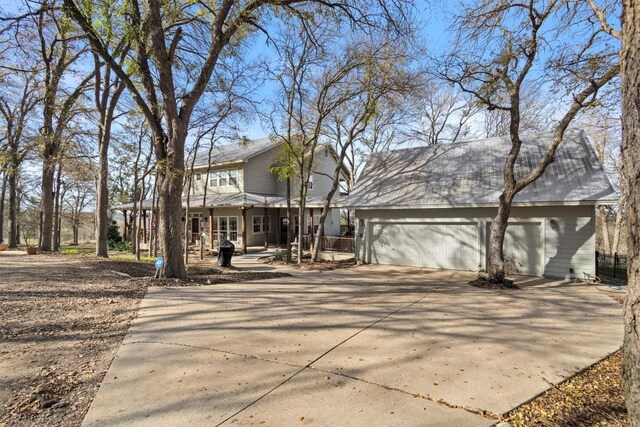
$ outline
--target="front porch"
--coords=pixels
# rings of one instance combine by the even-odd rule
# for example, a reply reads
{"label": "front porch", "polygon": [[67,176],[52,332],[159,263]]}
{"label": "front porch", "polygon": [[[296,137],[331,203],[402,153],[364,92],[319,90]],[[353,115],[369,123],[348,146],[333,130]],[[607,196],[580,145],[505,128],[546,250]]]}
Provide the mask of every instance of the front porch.
{"label": "front porch", "polygon": [[[292,221],[290,225],[287,215],[286,198],[281,196],[263,195],[248,193],[233,193],[229,194],[211,194],[206,197],[194,196],[183,200],[183,222],[186,226],[187,244],[199,248],[202,239],[205,250],[216,251],[218,242],[224,238],[233,242],[237,249],[246,254],[250,247],[259,247],[263,249],[286,247],[287,230],[291,227],[292,239],[295,240],[301,225],[305,236],[302,242],[303,247],[308,249],[317,232],[324,200],[307,200],[302,222],[294,200]],[[340,208],[333,204],[324,222],[324,235],[334,239],[323,241],[323,246],[330,250],[350,250],[354,245],[337,240],[341,233]],[[150,241],[149,236],[155,229],[154,215],[149,213],[157,210],[152,200],[146,200],[135,207],[136,215],[131,220],[141,225],[138,229],[142,236],[140,240],[142,249]],[[127,213],[134,210],[133,203],[118,206],[127,219]],[[125,219],[125,235],[129,234]]]}

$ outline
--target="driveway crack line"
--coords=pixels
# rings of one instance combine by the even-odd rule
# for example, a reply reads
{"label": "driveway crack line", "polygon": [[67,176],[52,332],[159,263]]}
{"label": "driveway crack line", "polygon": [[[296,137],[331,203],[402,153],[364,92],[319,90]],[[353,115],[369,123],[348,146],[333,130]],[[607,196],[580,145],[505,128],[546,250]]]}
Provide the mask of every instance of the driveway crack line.
{"label": "driveway crack line", "polygon": [[441,398],[431,396],[430,394],[415,393],[395,387],[389,386],[346,374],[314,367],[308,367],[309,369],[324,373],[331,374],[343,377],[370,385],[382,388],[389,391],[399,392],[416,398],[420,398],[438,404],[446,406],[452,409],[461,409],[473,414],[482,416],[492,420],[500,419],[500,415],[497,414],[490,411],[481,409],[459,404],[451,403]]}
{"label": "driveway crack line", "polygon": [[[421,297],[410,303],[403,305],[372,323],[361,329],[332,347],[310,362],[301,369],[263,394],[216,425],[217,427],[232,419],[270,394],[294,378],[307,369],[315,369],[311,366],[315,363],[337,348],[358,335],[390,317],[405,309],[409,308],[420,302],[429,296],[429,295],[445,286],[444,283],[436,288],[426,293]],[[452,406],[457,409],[463,409],[462,407]],[[412,395],[407,392],[406,394]]]}

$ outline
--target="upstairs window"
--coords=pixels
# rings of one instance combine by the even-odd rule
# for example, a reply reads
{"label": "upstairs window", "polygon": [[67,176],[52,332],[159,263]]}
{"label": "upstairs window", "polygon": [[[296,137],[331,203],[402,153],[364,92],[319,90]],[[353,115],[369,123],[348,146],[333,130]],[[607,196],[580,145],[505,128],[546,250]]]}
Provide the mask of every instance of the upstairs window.
{"label": "upstairs window", "polygon": [[238,169],[233,169],[231,170],[224,170],[220,171],[210,172],[209,177],[209,187],[211,188],[233,186],[237,186],[238,178]]}
{"label": "upstairs window", "polygon": [[233,169],[228,171],[228,185],[235,186],[237,186],[237,181],[238,171],[237,169]]}
{"label": "upstairs window", "polygon": [[313,190],[313,175],[309,176],[309,177],[307,186],[308,190]]}

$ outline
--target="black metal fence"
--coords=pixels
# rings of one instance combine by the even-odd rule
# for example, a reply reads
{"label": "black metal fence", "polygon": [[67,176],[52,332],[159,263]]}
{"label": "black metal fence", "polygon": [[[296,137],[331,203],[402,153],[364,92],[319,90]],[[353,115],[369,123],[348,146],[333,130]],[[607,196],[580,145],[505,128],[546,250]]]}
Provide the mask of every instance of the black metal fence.
{"label": "black metal fence", "polygon": [[600,277],[606,277],[619,279],[623,280],[627,280],[627,256],[617,254],[617,253],[610,255],[596,251],[596,275]]}

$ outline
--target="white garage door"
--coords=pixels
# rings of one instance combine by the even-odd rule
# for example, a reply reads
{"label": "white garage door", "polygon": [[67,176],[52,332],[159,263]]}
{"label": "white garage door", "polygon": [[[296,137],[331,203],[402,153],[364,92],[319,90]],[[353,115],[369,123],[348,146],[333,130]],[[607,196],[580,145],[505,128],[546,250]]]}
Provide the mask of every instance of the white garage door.
{"label": "white garage door", "polygon": [[[541,227],[540,223],[509,223],[506,231],[504,245],[503,247],[505,258],[512,258],[515,262],[516,266],[521,274],[535,276],[542,275],[541,254],[542,248],[541,239]],[[490,226],[488,223],[487,228],[487,236],[490,236]],[[487,238],[487,246],[488,248],[489,238]]]}
{"label": "white garage door", "polygon": [[370,237],[371,263],[398,265],[407,265],[432,268],[474,270],[478,268],[477,223],[441,223],[419,224],[377,223],[372,225]]}

